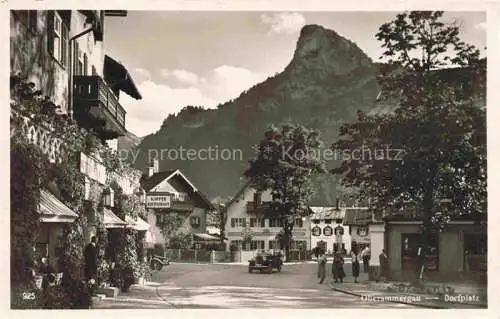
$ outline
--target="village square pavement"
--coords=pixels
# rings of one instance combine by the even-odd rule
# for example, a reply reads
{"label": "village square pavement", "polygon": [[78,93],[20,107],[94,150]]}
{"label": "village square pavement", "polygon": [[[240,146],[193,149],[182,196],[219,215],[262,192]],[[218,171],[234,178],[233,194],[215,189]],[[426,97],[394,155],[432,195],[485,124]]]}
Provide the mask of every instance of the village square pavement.
{"label": "village square pavement", "polygon": [[[249,273],[247,265],[237,264],[199,264],[173,263],[159,272],[155,272],[152,276],[152,282],[142,286],[134,285],[129,293],[122,293],[116,298],[107,298],[100,302],[95,308],[138,308],[142,309],[149,308],[217,308],[221,309],[242,308],[385,308],[415,308],[409,305],[392,303],[366,302],[357,297],[333,291],[328,284],[331,278],[327,278],[323,284],[319,284],[315,274],[317,265],[313,262],[294,264],[285,264],[281,272],[275,272],[271,274]],[[352,277],[349,277],[351,265],[346,263],[347,282],[352,281]]]}

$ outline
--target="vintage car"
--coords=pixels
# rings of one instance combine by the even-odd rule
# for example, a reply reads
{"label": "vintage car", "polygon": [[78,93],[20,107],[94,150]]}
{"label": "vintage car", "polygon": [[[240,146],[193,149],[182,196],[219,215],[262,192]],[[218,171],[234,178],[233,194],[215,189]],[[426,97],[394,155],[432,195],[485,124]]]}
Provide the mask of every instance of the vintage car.
{"label": "vintage car", "polygon": [[254,270],[258,270],[261,272],[272,273],[273,269],[277,269],[280,273],[283,263],[281,254],[263,253],[259,253],[253,258],[249,261],[249,265],[248,270],[250,274]]}

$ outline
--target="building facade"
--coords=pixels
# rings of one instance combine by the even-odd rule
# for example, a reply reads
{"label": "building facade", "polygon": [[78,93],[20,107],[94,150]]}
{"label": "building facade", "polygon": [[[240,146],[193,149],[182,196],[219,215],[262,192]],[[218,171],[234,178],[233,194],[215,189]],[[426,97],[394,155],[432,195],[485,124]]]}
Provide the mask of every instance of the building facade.
{"label": "building facade", "polygon": [[[278,219],[265,218],[264,213],[267,203],[271,201],[272,197],[269,191],[260,193],[253,189],[247,182],[240,190],[232,200],[225,207],[227,220],[226,221],[225,230],[228,243],[225,250],[244,250],[248,251],[265,250],[280,250],[280,244],[276,237],[282,229],[282,225]],[[307,216],[306,218],[296,218],[293,230],[293,236],[291,246],[292,250],[311,250],[310,220]]]}
{"label": "building facade", "polygon": [[[64,10],[12,10],[10,16],[10,58],[11,76],[18,76],[30,82],[57,107],[56,114],[75,120],[79,127],[85,129],[103,145],[114,146],[117,137],[126,133],[125,118],[126,113],[119,101],[119,91],[124,92],[137,99],[141,98],[130,76],[124,77],[125,67],[105,55],[103,34],[105,18],[126,16],[126,11]],[[35,249],[38,257],[48,257],[53,266],[57,265],[56,245],[64,224],[73,222],[78,216],[48,189],[42,189],[40,196],[40,209],[41,220],[40,231]],[[138,192],[140,172],[137,178],[133,172],[123,177],[110,172],[98,153],[86,154],[82,152],[80,159],[80,171],[85,177],[85,190],[82,201],[98,201],[90,195],[96,190],[110,189],[109,185],[112,180],[123,190],[123,194],[134,195]],[[11,110],[11,124],[13,118],[21,118],[20,125],[11,125],[11,137],[14,132],[21,132],[29,142],[38,146],[49,158],[52,163],[60,163],[66,160],[64,151],[65,143],[61,138],[53,135],[48,125],[41,125],[31,122],[29,117],[19,115],[14,107]],[[109,197],[108,206],[104,208],[104,223],[106,228],[135,226],[139,227],[136,221],[125,222],[114,215],[110,208],[113,206],[113,198]],[[91,220],[84,234],[87,242],[96,234],[97,224]],[[146,224],[140,222],[143,231]],[[11,107],[17,103],[11,101]]]}
{"label": "building facade", "polygon": [[343,224],[345,210],[335,206],[319,207],[321,206],[310,206],[313,213],[310,217],[311,237],[311,247],[321,247],[329,254],[339,251],[344,252],[350,252],[351,248],[351,236],[349,231],[349,227]]}
{"label": "building facade", "polygon": [[[480,280],[486,280],[487,264],[487,248],[486,221],[485,216],[458,215],[451,219],[443,230],[435,229],[429,238],[429,249],[426,253],[426,275],[455,278],[465,275],[475,275]],[[389,214],[385,220],[385,243],[389,257],[390,268],[396,278],[414,277],[415,269],[418,264],[419,247],[422,223],[422,212],[416,208],[408,208],[396,214]]]}

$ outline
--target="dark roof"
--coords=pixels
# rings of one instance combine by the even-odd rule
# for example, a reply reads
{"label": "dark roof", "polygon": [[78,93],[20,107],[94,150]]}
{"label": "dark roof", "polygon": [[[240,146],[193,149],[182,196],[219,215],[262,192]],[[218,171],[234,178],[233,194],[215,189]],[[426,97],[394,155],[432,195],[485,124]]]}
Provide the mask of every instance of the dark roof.
{"label": "dark roof", "polygon": [[351,208],[347,208],[344,210],[346,210],[343,222],[344,225],[366,225],[372,222],[372,213],[369,209]]}
{"label": "dark roof", "polygon": [[108,83],[112,89],[118,89],[124,92],[135,99],[143,99],[137,88],[130,74],[124,65],[105,54],[104,65],[104,73],[105,79]]}
{"label": "dark roof", "polygon": [[[143,175],[140,180],[141,186],[146,192],[148,192],[164,180],[173,174],[173,173],[178,172],[176,175],[181,175],[185,179],[188,184],[192,185],[190,181],[183,174],[180,170],[168,170],[153,174],[150,178]],[[211,203],[205,195],[196,189],[194,193],[198,196],[205,205],[206,208],[210,210],[216,210],[215,206]]]}
{"label": "dark roof", "polygon": [[140,182],[143,189],[147,192],[157,185],[176,171],[177,170],[167,170],[169,171],[164,171],[156,173],[149,177],[143,175],[141,178]]}
{"label": "dark roof", "polygon": [[251,184],[251,180],[249,178],[245,183],[231,199],[230,201],[225,204],[225,209],[226,209],[238,199]]}

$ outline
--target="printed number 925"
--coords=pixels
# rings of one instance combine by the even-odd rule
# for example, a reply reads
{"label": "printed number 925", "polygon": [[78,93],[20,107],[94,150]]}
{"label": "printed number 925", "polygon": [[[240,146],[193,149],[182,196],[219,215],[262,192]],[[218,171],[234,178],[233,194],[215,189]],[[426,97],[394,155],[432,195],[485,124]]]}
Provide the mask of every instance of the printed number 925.
{"label": "printed number 925", "polygon": [[36,297],[34,292],[23,292],[22,296],[23,300],[35,300]]}

